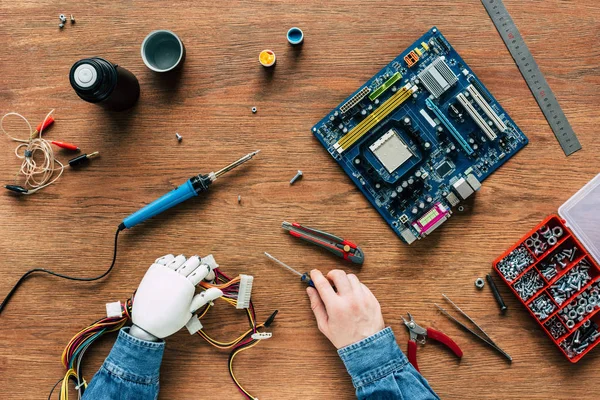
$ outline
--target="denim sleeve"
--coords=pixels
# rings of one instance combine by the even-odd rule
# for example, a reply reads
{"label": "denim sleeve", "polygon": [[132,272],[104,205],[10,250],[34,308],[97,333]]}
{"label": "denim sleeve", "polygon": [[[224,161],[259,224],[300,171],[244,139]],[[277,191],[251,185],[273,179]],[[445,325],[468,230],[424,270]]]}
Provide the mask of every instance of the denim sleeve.
{"label": "denim sleeve", "polygon": [[399,348],[392,330],[388,327],[361,341],[338,350],[339,355],[352,379],[353,384],[356,389],[356,395],[358,399],[380,400],[389,399],[410,400],[439,399],[426,380],[413,367]]}
{"label": "denim sleeve", "polygon": [[129,328],[122,328],[110,353],[97,373],[92,379],[82,398],[84,400],[147,399],[157,399],[159,390],[159,371],[162,360],[165,343],[144,341],[129,335]]}

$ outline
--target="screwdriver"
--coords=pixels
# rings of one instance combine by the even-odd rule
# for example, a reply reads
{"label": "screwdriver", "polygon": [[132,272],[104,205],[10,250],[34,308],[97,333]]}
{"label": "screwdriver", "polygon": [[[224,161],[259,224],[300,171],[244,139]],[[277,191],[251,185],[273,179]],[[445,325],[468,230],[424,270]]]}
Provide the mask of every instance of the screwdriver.
{"label": "screwdriver", "polygon": [[252,159],[261,150],[257,150],[244,156],[236,161],[216,172],[211,172],[207,174],[200,174],[191,178],[182,185],[132,214],[125,218],[119,226],[119,229],[131,228],[136,225],[165,211],[188,199],[208,190],[209,186],[219,177],[239,166]]}
{"label": "screwdriver", "polygon": [[302,282],[306,283],[309,286],[315,288],[315,287],[314,283],[307,272],[303,274],[299,272],[293,268],[282,262],[266,252],[263,253],[268,257],[268,258],[277,263],[288,270],[297,275],[300,276]]}

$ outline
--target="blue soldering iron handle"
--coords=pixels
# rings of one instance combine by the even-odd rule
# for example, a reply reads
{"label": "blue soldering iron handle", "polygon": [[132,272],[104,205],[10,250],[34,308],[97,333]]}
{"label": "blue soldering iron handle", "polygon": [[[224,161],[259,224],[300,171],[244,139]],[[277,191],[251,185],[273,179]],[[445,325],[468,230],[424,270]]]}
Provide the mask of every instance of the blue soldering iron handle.
{"label": "blue soldering iron handle", "polygon": [[192,183],[192,178],[171,192],[166,194],[139,210],[125,218],[121,224],[126,228],[131,228],[136,225],[165,211],[170,208],[190,198],[198,195],[198,194]]}

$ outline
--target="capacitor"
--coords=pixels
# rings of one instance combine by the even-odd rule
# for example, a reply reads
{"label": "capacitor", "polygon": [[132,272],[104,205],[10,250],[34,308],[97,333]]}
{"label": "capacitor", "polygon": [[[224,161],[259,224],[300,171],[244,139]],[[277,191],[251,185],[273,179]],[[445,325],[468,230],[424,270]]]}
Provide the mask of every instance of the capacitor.
{"label": "capacitor", "polygon": [[354,160],[354,164],[357,165],[359,165],[361,162],[360,158],[355,158]]}
{"label": "capacitor", "polygon": [[425,142],[423,145],[426,150],[430,149],[431,147],[431,143],[429,142]]}
{"label": "capacitor", "polygon": [[478,145],[476,144],[475,144],[472,146],[473,150],[477,150],[478,149]]}
{"label": "capacitor", "polygon": [[397,186],[399,187],[396,187],[396,192],[399,194],[403,192],[403,188],[401,186]]}
{"label": "capacitor", "polygon": [[413,185],[414,183],[414,178],[412,177],[411,176],[408,180],[408,185]]}
{"label": "capacitor", "polygon": [[418,212],[418,211],[417,207],[413,207],[411,211],[413,215],[414,214],[417,214]]}
{"label": "capacitor", "polygon": [[397,198],[397,193],[394,191],[392,191],[390,195],[391,198],[393,199]]}
{"label": "capacitor", "polygon": [[364,116],[366,116],[367,115],[367,111],[364,109],[361,110],[361,115]]}
{"label": "capacitor", "polygon": [[426,196],[428,197],[426,199],[427,203],[431,203],[433,200],[434,199],[430,196]]}
{"label": "capacitor", "polygon": [[336,110],[334,113],[334,117],[336,117],[336,119],[339,115],[339,112]]}
{"label": "capacitor", "polygon": [[380,183],[376,183],[375,186],[376,189],[380,189],[381,188],[381,184]]}
{"label": "capacitor", "polygon": [[472,138],[469,138],[468,142],[471,144],[474,144],[475,142],[476,141]]}
{"label": "capacitor", "polygon": [[79,97],[88,102],[97,104],[105,108],[116,111],[121,111],[132,107],[138,100],[140,93],[140,88],[138,80],[131,72],[124,68],[99,57],[94,57],[77,61],[71,68],[69,76],[71,85]]}
{"label": "capacitor", "polygon": [[421,172],[420,170],[419,170],[415,172],[415,177],[420,178],[422,173]]}
{"label": "capacitor", "polygon": [[419,206],[420,209],[424,209],[425,205],[424,202],[421,201],[418,206]]}
{"label": "capacitor", "polygon": [[444,132],[444,128],[440,125],[438,125],[436,131],[437,129],[438,134],[440,134]]}
{"label": "capacitor", "polygon": [[403,122],[402,120],[404,126],[409,127],[411,126],[412,122],[409,116],[403,118]]}
{"label": "capacitor", "polygon": [[401,185],[403,188],[407,188],[408,186],[408,185],[407,181],[403,181],[401,184]]}

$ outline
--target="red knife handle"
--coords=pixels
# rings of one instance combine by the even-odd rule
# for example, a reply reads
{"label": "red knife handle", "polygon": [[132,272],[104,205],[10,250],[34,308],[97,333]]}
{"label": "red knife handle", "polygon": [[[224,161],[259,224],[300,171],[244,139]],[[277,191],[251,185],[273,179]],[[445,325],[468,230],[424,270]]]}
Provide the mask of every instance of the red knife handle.
{"label": "red knife handle", "polygon": [[439,331],[435,330],[431,328],[427,328],[427,337],[441,343],[451,350],[458,358],[462,358],[463,353],[459,346],[449,337],[443,333]]}
{"label": "red knife handle", "polygon": [[412,340],[408,340],[408,359],[409,361],[418,372],[420,372],[417,362],[417,345],[416,341]]}

